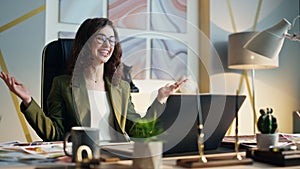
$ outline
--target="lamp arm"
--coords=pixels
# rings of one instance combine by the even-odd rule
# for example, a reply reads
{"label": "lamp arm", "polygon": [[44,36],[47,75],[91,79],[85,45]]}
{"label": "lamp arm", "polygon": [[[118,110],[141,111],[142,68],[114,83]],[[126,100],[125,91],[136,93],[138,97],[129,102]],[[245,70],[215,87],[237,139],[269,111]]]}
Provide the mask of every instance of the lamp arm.
{"label": "lamp arm", "polygon": [[298,16],[294,18],[292,23],[292,27],[294,27],[296,20],[300,18],[300,15],[298,15]]}
{"label": "lamp arm", "polygon": [[289,33],[284,34],[284,37],[293,41],[297,41],[300,42],[300,32],[297,33],[299,34],[292,33],[294,34],[287,34]]}
{"label": "lamp arm", "polygon": [[[300,32],[297,33],[289,34],[288,33],[284,34],[284,37],[289,39],[293,41],[299,41],[300,43]],[[298,15],[298,16],[294,18],[292,23],[292,27],[294,27],[296,20],[300,18],[300,15]]]}

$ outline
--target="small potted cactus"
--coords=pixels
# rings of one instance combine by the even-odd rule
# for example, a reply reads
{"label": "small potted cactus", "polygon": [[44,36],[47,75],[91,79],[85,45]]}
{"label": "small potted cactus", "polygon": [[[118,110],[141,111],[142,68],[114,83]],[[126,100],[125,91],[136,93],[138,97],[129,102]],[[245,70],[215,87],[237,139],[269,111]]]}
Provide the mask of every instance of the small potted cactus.
{"label": "small potted cactus", "polygon": [[272,115],[273,111],[273,109],[271,108],[266,108],[266,110],[264,109],[260,109],[260,116],[257,122],[257,127],[260,132],[256,134],[257,146],[260,149],[269,149],[270,146],[275,146],[278,144],[279,136],[276,132],[278,126],[276,118]]}

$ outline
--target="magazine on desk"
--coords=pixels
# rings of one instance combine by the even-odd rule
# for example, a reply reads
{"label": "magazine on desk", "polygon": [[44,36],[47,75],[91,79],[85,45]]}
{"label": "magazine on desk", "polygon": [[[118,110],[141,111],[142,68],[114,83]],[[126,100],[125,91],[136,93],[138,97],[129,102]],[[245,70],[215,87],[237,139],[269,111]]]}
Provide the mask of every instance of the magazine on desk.
{"label": "magazine on desk", "polygon": [[[279,146],[293,145],[297,143],[300,143],[300,133],[294,134],[283,133],[279,133]],[[256,147],[256,139],[255,135],[239,135],[238,138],[240,145],[243,148],[252,148]],[[225,136],[223,139],[222,144],[225,145],[233,145],[235,142],[235,136]]]}
{"label": "magazine on desk", "polygon": [[[30,143],[12,142],[9,142],[5,143],[1,143],[0,146],[0,161],[15,162],[33,163],[44,162],[55,161],[57,157],[65,156],[65,154],[63,148],[63,142],[38,142]],[[68,147],[70,146],[69,144]]]}
{"label": "magazine on desk", "polygon": [[[63,148],[63,142],[57,141],[59,142],[42,142],[24,143],[16,141],[17,142],[12,142],[0,143],[0,167],[3,162],[19,163],[19,162],[23,163],[27,163],[33,164],[38,163],[51,162],[56,161],[69,162],[65,155]],[[115,157],[123,157],[127,159],[132,154],[133,148],[133,142],[127,142],[123,143],[104,143],[99,145],[102,150],[107,152],[106,154],[102,154],[102,159],[108,160],[117,159]],[[71,150],[72,143],[68,143],[66,148]],[[122,158],[118,158],[119,161]]]}

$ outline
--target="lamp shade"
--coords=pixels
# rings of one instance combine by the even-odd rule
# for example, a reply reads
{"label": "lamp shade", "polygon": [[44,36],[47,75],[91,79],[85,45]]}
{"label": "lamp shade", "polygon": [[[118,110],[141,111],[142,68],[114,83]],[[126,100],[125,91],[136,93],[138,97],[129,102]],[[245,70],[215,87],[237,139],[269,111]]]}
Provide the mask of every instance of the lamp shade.
{"label": "lamp shade", "polygon": [[267,69],[276,68],[279,66],[278,63],[278,55],[272,58],[269,58],[258,54],[248,50],[242,47],[250,40],[248,39],[250,39],[258,34],[258,32],[240,32],[238,33],[234,33],[229,35],[228,46],[228,68],[233,69]]}
{"label": "lamp shade", "polygon": [[282,19],[279,23],[275,25],[270,28],[263,31],[254,36],[245,44],[244,48],[269,58],[277,57],[283,45],[285,37],[285,35],[289,29],[291,25],[286,19]]}

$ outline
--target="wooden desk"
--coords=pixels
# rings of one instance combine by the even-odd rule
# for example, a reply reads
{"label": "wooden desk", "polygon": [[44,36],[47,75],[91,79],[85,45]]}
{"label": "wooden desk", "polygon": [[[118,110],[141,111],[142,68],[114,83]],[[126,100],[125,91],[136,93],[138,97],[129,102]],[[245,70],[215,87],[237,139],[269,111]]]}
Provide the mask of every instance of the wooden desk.
{"label": "wooden desk", "polygon": [[[0,169],[4,168],[11,169],[40,169],[44,168],[51,169],[49,168],[60,169],[75,169],[75,165],[74,163],[66,162],[62,162],[69,158],[67,158],[63,157],[64,160],[58,160],[61,162],[50,162],[42,164],[33,164],[27,165],[24,163],[13,163],[0,161]],[[253,161],[253,163],[248,165],[235,165],[231,166],[213,167],[208,167],[206,168],[215,169],[238,169],[243,168],[248,169],[269,168],[280,168],[277,166],[259,162]],[[183,156],[179,157],[167,157],[163,158],[163,164],[160,169],[181,169],[185,167],[176,166],[176,161],[179,159],[193,158],[197,158],[200,156]],[[104,162],[97,168],[106,169],[112,168],[115,169],[121,168],[126,169],[131,168],[132,161],[130,160],[120,160],[122,161],[112,162]],[[220,154],[206,152],[206,157],[211,157],[220,156]],[[293,169],[300,168],[300,165],[296,166],[285,167],[283,168],[289,169]],[[231,158],[234,153],[230,153],[226,153],[221,155],[231,155]],[[241,156],[245,156],[246,152],[240,152]],[[7,165],[4,164],[6,163]]]}
{"label": "wooden desk", "polygon": [[[13,169],[40,169],[44,168],[51,169],[49,168],[60,169],[75,169],[75,164],[69,163],[65,163],[63,167],[62,164],[50,164],[26,166],[15,166],[7,167],[9,166],[1,167],[0,165],[0,168]],[[209,167],[206,169],[257,169],[266,168],[270,169],[274,168],[275,169],[280,168],[277,166],[271,165],[254,161],[253,164],[247,165],[237,165],[231,166],[213,167]],[[126,160],[122,161],[107,163],[102,163],[99,167],[99,169],[130,169],[131,167],[132,161],[130,160]],[[196,156],[186,156],[184,157],[180,157],[164,158],[163,160],[163,164],[161,168],[162,169],[182,169],[184,168],[176,165],[176,160],[180,158],[180,159],[185,158],[198,157]],[[286,169],[299,169],[300,167],[300,166],[292,166],[288,167],[283,167]]]}

